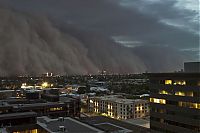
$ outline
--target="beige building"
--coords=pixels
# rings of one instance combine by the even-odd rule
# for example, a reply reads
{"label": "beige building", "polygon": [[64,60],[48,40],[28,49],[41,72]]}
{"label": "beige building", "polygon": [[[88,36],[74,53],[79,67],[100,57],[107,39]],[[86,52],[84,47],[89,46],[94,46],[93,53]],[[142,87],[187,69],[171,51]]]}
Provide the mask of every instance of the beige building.
{"label": "beige building", "polygon": [[88,111],[92,113],[96,113],[113,118],[118,119],[124,119],[137,118],[141,118],[146,116],[149,115],[149,104],[147,100],[137,99],[127,99],[119,98],[119,96],[111,95],[112,96],[94,97],[90,97],[88,101]]}

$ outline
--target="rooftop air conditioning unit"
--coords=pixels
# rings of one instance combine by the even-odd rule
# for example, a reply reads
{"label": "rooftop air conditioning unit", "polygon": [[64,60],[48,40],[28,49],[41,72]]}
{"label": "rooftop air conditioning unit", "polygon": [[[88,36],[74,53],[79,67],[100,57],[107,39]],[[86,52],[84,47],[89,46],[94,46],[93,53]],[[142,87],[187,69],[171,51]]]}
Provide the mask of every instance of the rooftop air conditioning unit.
{"label": "rooftop air conditioning unit", "polygon": [[59,116],[58,121],[63,122],[64,121],[64,117],[60,117]]}
{"label": "rooftop air conditioning unit", "polygon": [[59,131],[61,132],[65,132],[65,130],[66,130],[64,126],[59,126]]}

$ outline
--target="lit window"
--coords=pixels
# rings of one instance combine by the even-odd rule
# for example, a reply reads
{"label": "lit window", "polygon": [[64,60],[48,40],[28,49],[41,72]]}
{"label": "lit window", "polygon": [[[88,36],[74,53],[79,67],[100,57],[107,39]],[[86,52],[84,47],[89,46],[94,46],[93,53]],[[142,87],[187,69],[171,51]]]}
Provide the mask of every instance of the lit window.
{"label": "lit window", "polygon": [[185,93],[183,92],[177,91],[179,92],[175,92],[175,95],[181,96],[185,96]]}
{"label": "lit window", "polygon": [[193,97],[193,92],[192,91],[188,92],[183,92],[179,91],[174,93],[176,94],[174,95],[183,96],[189,96]]}
{"label": "lit window", "polygon": [[139,111],[141,109],[138,107],[136,107],[136,111]]}
{"label": "lit window", "polygon": [[176,80],[176,82],[175,80],[173,84],[176,85],[186,85],[186,82],[183,80]]}
{"label": "lit window", "polygon": [[160,98],[159,103],[164,104],[166,104],[166,100],[165,99],[161,99]]}
{"label": "lit window", "polygon": [[160,94],[169,94],[167,91],[163,90],[158,93]]}
{"label": "lit window", "polygon": [[184,102],[179,102],[178,106],[179,105],[181,107],[186,107],[191,108],[200,109],[200,103],[196,103]]}
{"label": "lit window", "polygon": [[198,104],[196,103],[191,103],[191,106],[190,107],[194,108],[198,108]]}
{"label": "lit window", "polygon": [[172,84],[172,80],[165,80],[165,84]]}
{"label": "lit window", "polygon": [[193,108],[200,109],[200,103],[190,103],[190,108]]}
{"label": "lit window", "polygon": [[38,133],[38,129],[34,129],[30,130],[20,131],[12,132],[15,133]]}
{"label": "lit window", "polygon": [[50,108],[50,111],[59,111],[64,109],[61,107],[56,107],[54,108]]}
{"label": "lit window", "polygon": [[150,102],[163,104],[166,104],[166,100],[164,99],[151,98],[150,97]]}

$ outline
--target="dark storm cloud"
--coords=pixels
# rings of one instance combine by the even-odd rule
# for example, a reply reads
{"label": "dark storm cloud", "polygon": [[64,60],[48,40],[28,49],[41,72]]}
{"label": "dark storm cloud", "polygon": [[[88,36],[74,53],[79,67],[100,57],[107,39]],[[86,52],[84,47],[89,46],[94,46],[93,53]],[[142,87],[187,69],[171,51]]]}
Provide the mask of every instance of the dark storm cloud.
{"label": "dark storm cloud", "polygon": [[[105,0],[83,0],[85,1],[79,0],[61,0],[57,1],[53,0],[45,0],[41,1],[35,0],[34,1],[20,0],[22,2],[16,1],[12,1],[10,5],[11,5],[21,10],[29,10],[41,13],[48,14],[52,17],[62,22],[68,22],[74,24],[76,24],[76,26],[80,26],[82,28],[88,28],[86,29],[91,30],[100,31],[109,34],[129,34],[134,32],[130,29],[134,29],[135,33],[141,31],[136,27],[140,24],[142,28],[143,26],[148,27],[152,27],[150,26],[156,27],[156,23],[155,25],[150,18],[142,16],[139,12],[133,13],[118,6],[118,3],[114,2],[108,2]],[[37,2],[41,4],[38,6]]]}
{"label": "dark storm cloud", "polygon": [[[98,70],[105,69],[111,72],[126,73],[144,72],[146,70],[154,72],[163,71],[171,71],[181,69],[184,61],[188,60],[190,55],[184,56],[182,52],[177,51],[177,49],[188,49],[196,45],[198,37],[196,34],[190,32],[162,22],[163,19],[158,14],[154,15],[146,13],[138,7],[136,8],[134,4],[130,7],[119,2],[125,2],[118,0],[32,0],[0,0],[1,6],[9,10],[1,10],[0,33],[0,43],[1,47],[0,51],[0,74],[4,73],[8,75],[13,74],[27,73],[32,74],[36,74],[48,71],[62,74],[66,72],[82,74],[91,73],[96,73]],[[135,43],[144,46],[133,48],[129,48],[123,47],[109,40],[113,37],[121,36],[128,39]],[[168,63],[158,68],[157,65]],[[166,2],[169,8],[172,4]]]}
{"label": "dark storm cloud", "polygon": [[[38,13],[48,14],[52,19],[52,16],[56,22],[63,23],[72,24],[81,28],[84,29],[97,32],[111,36],[129,36],[137,41],[143,42],[147,45],[166,45],[180,49],[185,48],[197,47],[198,38],[199,36],[188,31],[174,26],[162,23],[163,21],[170,20],[178,18],[179,24],[181,24],[181,22],[185,22],[185,17],[189,16],[193,16],[190,11],[180,11],[173,6],[176,4],[176,0],[168,0],[164,1],[152,0],[93,0],[40,0],[0,0],[5,2],[15,8],[22,10],[34,11]],[[198,25],[191,25],[188,21],[188,24],[196,30]],[[159,1],[153,3],[153,5],[151,1]],[[120,6],[124,4],[126,6]]]}

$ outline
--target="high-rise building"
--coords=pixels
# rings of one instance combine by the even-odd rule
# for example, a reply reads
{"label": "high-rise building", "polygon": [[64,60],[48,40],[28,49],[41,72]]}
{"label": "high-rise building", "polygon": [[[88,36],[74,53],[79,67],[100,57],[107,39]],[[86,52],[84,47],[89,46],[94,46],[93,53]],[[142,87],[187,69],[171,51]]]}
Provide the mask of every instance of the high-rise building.
{"label": "high-rise building", "polygon": [[[189,70],[186,72],[170,73],[154,73],[148,75],[150,79],[150,92],[151,90],[150,97],[150,124],[151,132],[160,133],[199,133],[200,131],[200,72],[194,71],[196,72],[190,73],[188,72]],[[191,67],[194,68],[194,66]]]}

